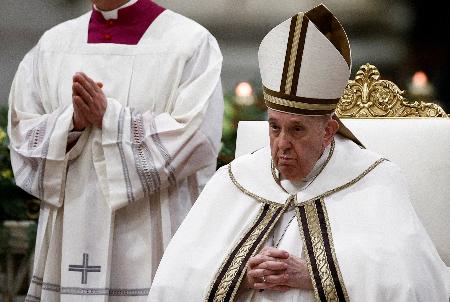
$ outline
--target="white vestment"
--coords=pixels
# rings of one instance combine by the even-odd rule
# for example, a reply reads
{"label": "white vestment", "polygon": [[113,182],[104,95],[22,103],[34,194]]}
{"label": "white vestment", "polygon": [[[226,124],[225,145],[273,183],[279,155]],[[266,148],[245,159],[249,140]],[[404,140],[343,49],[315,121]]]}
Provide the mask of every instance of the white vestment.
{"label": "white vestment", "polygon": [[[149,296],[149,301],[369,301],[448,301],[447,270],[410,203],[403,176],[394,164],[338,135],[335,139],[335,146],[329,162],[313,182],[295,195],[290,195],[278,185],[271,171],[270,148],[265,148],[236,159],[227,167],[221,168],[209,182],[168,246],[156,274]],[[288,225],[278,247],[307,260],[309,271],[315,285],[315,291],[293,289],[283,292],[238,289],[245,275],[245,264],[249,257],[256,254],[263,246],[278,241],[281,223],[281,229]],[[288,222],[293,212],[297,213],[293,221]]]}
{"label": "white vestment", "polygon": [[[11,142],[11,158],[17,185],[42,200],[35,251],[34,271],[27,301],[143,301],[147,299],[153,276],[166,246],[196,199],[207,175],[214,173],[220,143],[223,102],[220,79],[222,57],[216,41],[205,29],[196,23],[167,9],[149,27],[137,45],[107,44],[87,44],[87,38],[90,13],[61,24],[46,32],[37,45],[21,62],[12,86],[10,97],[9,135]],[[89,128],[83,131],[75,146],[67,153],[66,147],[72,124],[72,76],[80,71],[102,84],[108,100],[102,128]]]}

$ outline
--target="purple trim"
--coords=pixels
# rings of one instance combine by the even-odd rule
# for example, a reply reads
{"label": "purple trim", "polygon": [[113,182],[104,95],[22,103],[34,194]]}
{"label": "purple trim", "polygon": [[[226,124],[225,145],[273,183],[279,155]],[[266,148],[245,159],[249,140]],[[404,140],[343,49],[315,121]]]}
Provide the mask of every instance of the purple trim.
{"label": "purple trim", "polygon": [[136,45],[140,40],[149,27],[164,10],[166,9],[149,0],[139,0],[134,4],[119,10],[117,19],[106,20],[100,12],[94,9],[92,11],[88,32],[88,43],[92,44],[99,43],[108,43],[132,45]]}

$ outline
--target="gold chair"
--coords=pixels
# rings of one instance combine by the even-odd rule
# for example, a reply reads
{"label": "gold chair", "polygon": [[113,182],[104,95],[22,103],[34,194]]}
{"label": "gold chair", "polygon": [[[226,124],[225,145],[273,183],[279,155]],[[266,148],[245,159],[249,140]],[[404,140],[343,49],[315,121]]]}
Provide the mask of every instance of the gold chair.
{"label": "gold chair", "polygon": [[354,80],[350,80],[338,105],[336,112],[343,122],[367,148],[381,154],[401,167],[406,176],[413,205],[419,217],[433,241],[442,259],[450,268],[450,234],[449,230],[450,214],[450,119],[441,107],[433,103],[417,102],[409,102],[403,97],[404,91],[398,88],[393,82],[380,79],[380,74],[376,67],[366,63],[358,71]]}

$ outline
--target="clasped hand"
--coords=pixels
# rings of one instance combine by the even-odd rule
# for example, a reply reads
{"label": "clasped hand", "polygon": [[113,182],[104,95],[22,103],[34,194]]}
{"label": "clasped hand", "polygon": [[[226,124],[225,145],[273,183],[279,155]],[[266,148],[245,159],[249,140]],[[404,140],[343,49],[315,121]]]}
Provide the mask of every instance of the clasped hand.
{"label": "clasped hand", "polygon": [[289,254],[288,252],[272,247],[265,247],[261,252],[248,260],[247,265],[247,272],[245,281],[245,287],[255,289],[266,289],[280,291],[286,291],[292,288],[297,288],[307,290],[312,290],[313,288],[307,265],[305,260]]}
{"label": "clasped hand", "polygon": [[74,130],[78,131],[90,126],[95,126],[99,128],[102,128],[103,117],[107,106],[107,100],[105,95],[102,90],[103,84],[94,82],[93,80],[80,71],[73,76],[72,97],[74,112],[73,118]]}

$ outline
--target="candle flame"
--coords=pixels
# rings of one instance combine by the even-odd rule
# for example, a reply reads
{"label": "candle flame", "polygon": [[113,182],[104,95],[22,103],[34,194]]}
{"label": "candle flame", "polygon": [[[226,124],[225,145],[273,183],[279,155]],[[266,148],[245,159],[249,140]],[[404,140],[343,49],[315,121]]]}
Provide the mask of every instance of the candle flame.
{"label": "candle flame", "polygon": [[428,78],[424,71],[418,71],[416,72],[415,72],[412,78],[412,84],[415,86],[420,87],[424,87],[428,85]]}

